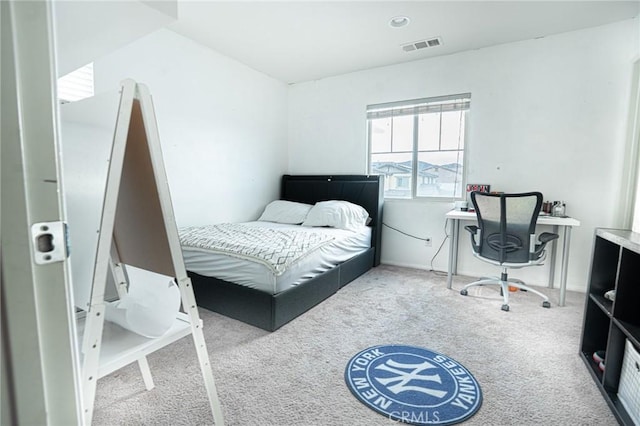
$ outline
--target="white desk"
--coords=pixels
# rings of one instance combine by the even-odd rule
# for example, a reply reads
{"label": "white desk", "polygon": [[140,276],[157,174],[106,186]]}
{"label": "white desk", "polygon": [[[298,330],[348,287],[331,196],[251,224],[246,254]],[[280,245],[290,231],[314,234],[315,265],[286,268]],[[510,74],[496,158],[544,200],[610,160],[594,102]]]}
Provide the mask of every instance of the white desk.
{"label": "white desk", "polygon": [[[566,284],[571,230],[573,226],[580,226],[580,222],[574,218],[546,216],[540,215],[537,221],[537,225],[548,225],[553,227],[553,232],[558,233],[559,227],[563,227],[563,239],[562,258],[560,282],[560,289],[559,306],[565,306]],[[470,221],[476,221],[477,217],[475,212],[467,212],[451,210],[445,216],[450,222],[450,230],[451,242],[449,248],[449,258],[447,288],[451,288],[453,275],[457,274],[458,243],[459,231],[459,222],[463,220]],[[554,285],[555,266],[557,247],[557,240],[554,240],[551,246],[549,281],[548,287],[553,289]]]}

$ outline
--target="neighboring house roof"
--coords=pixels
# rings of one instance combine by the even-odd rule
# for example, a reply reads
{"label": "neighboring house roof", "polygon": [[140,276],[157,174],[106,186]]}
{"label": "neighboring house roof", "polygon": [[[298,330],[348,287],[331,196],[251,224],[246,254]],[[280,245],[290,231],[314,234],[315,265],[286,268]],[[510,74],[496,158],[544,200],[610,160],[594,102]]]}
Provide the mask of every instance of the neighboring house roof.
{"label": "neighboring house roof", "polygon": [[376,162],[372,164],[373,171],[387,175],[411,173],[410,163],[381,162]]}
{"label": "neighboring house roof", "polygon": [[[403,162],[376,162],[372,163],[372,168],[374,172],[389,175],[411,173],[411,161],[407,161]],[[429,171],[434,170],[443,169],[449,172],[456,173],[460,173],[462,169],[462,165],[456,163],[452,163],[441,165],[437,165],[420,161],[418,165],[418,172],[419,176],[436,178],[440,175]]]}
{"label": "neighboring house roof", "polygon": [[460,172],[462,169],[462,165],[461,165],[457,163],[450,163],[446,164],[438,165],[433,164],[424,162],[420,162],[419,169],[419,171],[422,171],[432,169],[444,169],[451,172]]}

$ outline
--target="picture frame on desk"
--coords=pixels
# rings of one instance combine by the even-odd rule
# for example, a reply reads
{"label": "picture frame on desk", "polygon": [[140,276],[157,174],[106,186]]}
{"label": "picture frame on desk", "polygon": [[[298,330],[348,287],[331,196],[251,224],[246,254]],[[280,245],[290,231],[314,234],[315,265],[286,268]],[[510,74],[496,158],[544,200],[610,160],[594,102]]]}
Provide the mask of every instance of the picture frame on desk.
{"label": "picture frame on desk", "polygon": [[467,183],[466,188],[467,193],[474,192],[472,191],[486,192],[486,193],[490,192],[490,185],[486,184],[468,184]]}
{"label": "picture frame on desk", "polygon": [[467,195],[466,198],[468,205],[468,211],[473,212],[475,212],[470,196],[471,192],[477,191],[482,192],[489,193],[490,191],[490,185],[488,184],[467,184],[466,187],[466,191]]}

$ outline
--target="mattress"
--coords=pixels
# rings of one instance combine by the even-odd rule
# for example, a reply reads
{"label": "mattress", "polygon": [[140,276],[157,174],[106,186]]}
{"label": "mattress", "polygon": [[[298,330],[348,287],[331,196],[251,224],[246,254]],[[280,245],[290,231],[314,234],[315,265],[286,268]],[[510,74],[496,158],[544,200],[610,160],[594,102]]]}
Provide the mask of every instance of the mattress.
{"label": "mattress", "polygon": [[186,270],[205,276],[213,277],[230,282],[273,294],[279,293],[310,279],[359,254],[370,248],[371,244],[371,228],[363,227],[356,231],[322,227],[306,227],[268,222],[244,222],[243,225],[249,227],[264,227],[282,230],[288,229],[311,233],[320,233],[332,237],[330,241],[302,257],[290,265],[283,271],[277,271],[261,262],[241,257],[232,256],[200,247],[182,246]]}

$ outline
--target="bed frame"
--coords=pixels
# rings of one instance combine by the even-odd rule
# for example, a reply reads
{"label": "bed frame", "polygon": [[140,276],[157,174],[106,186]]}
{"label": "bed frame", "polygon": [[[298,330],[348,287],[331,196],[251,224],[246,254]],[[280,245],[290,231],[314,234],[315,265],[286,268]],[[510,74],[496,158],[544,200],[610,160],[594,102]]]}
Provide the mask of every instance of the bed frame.
{"label": "bed frame", "polygon": [[275,295],[214,278],[204,276],[188,271],[193,284],[197,304],[201,307],[247,323],[269,331],[274,331],[332,295],[344,286],[371,268],[380,264],[382,224],[383,190],[382,176],[364,175],[283,175],[281,186],[281,199],[312,204],[319,201],[334,200],[344,200],[363,206],[368,212],[371,218],[369,225],[372,229],[371,248],[365,252],[308,281]]}

